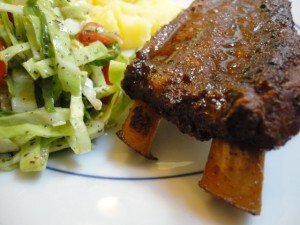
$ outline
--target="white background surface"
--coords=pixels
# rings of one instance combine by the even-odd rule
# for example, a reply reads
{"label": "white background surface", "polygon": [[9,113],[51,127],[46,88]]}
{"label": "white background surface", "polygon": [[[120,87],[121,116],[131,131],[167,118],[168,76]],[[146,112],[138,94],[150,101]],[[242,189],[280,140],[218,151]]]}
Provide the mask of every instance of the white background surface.
{"label": "white background surface", "polygon": [[[291,141],[281,151],[273,151],[267,154],[266,159],[262,215],[255,217],[242,212],[215,199],[200,189],[197,185],[201,175],[169,179],[139,181],[113,180],[107,180],[77,176],[56,172],[48,169],[40,174],[23,174],[17,171],[10,173],[0,173],[0,225],[300,225],[300,171],[299,167],[300,157],[300,135]],[[155,155],[161,159],[157,162],[149,162],[126,148],[112,133],[98,139],[94,151],[90,154],[78,156],[65,152],[53,155],[49,163],[49,167],[72,172],[96,176],[121,177],[133,178],[167,176],[198,171],[203,169],[208,153],[209,143],[200,143],[185,135],[181,135],[174,126],[164,122],[161,126],[153,147]],[[294,0],[293,10],[295,19],[300,25],[300,0]],[[188,4],[190,1],[177,1]]]}

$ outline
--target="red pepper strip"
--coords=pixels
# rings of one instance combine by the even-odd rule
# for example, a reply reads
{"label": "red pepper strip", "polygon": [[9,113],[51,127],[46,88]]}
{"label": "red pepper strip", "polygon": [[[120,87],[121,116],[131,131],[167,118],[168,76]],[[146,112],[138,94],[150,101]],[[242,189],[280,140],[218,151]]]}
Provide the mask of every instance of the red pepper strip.
{"label": "red pepper strip", "polygon": [[4,49],[6,48],[4,43],[1,39],[0,41],[0,51],[6,50]]}
{"label": "red pepper strip", "polygon": [[12,22],[14,25],[14,18],[12,13],[8,13],[8,17],[11,23]]}
{"label": "red pepper strip", "polygon": [[[105,65],[104,65],[102,69],[103,74],[107,85],[111,85],[112,84],[109,79],[109,64]],[[108,96],[101,99],[101,100],[104,104],[108,104],[110,101],[111,100],[111,96]]]}
{"label": "red pepper strip", "polygon": [[4,61],[0,61],[0,86],[4,84],[4,79],[6,75],[6,63]]}
{"label": "red pepper strip", "polygon": [[99,41],[103,43],[104,45],[108,45],[113,43],[117,41],[112,38],[108,37],[107,37],[99,33],[92,31],[81,31],[77,36],[77,38],[82,44],[86,46],[97,41]]}
{"label": "red pepper strip", "polygon": [[104,65],[102,69],[103,74],[107,85],[111,85],[112,84],[109,79],[109,64],[105,65]]}
{"label": "red pepper strip", "polygon": [[[5,62],[4,61],[0,61],[0,86],[4,84],[4,79],[6,75],[6,68],[7,66]],[[0,39],[0,51],[3,51],[5,49],[5,45]]]}
{"label": "red pepper strip", "polygon": [[109,104],[110,100],[111,102],[112,96],[108,96],[106,97],[105,97],[101,99],[102,103],[106,105]]}

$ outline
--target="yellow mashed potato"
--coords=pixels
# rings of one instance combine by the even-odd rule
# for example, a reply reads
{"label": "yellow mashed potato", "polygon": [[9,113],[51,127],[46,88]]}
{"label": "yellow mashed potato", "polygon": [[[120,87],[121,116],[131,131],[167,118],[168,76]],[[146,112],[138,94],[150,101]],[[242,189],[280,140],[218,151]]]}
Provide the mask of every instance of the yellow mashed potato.
{"label": "yellow mashed potato", "polygon": [[90,15],[93,20],[101,24],[108,32],[115,32],[120,36],[123,41],[122,46],[123,49],[138,49],[163,25],[169,22],[179,13],[182,8],[180,5],[175,3],[170,0],[91,0],[91,3],[96,6]]}

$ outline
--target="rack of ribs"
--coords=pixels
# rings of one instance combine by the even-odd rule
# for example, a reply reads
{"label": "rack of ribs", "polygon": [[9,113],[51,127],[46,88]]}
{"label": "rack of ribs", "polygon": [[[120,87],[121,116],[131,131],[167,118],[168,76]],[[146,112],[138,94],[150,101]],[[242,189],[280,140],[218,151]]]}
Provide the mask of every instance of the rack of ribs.
{"label": "rack of ribs", "polygon": [[[137,57],[128,67],[122,85],[127,94],[133,99],[137,100],[121,130],[118,135],[124,142],[146,157],[153,158],[150,147],[160,118],[153,116],[153,111],[175,124],[183,133],[187,133],[201,140],[213,139],[207,164],[199,185],[214,196],[247,212],[257,215],[261,212],[264,160],[264,152],[284,145],[290,138],[298,133],[300,128],[300,38],[294,28],[289,0],[195,0],[192,5],[169,24],[165,26],[137,53]],[[142,133],[130,125],[140,117],[137,111],[141,111],[148,122],[147,132]],[[143,140],[137,145],[136,140]]]}
{"label": "rack of ribs", "polygon": [[123,84],[123,88],[132,99],[140,100],[151,106],[160,115],[175,124],[183,133],[187,133],[201,140],[208,140],[212,138],[220,138],[243,147],[254,149],[269,150],[284,145],[290,138],[298,133],[300,128],[300,39],[295,29],[288,0],[197,0],[169,24],[165,26],[138,52],[135,60],[128,66]]}

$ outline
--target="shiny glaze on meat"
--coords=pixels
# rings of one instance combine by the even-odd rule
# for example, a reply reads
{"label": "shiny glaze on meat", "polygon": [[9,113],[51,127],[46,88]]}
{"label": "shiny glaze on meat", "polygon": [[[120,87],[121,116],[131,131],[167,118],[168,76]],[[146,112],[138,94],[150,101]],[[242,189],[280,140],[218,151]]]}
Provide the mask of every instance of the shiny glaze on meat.
{"label": "shiny glaze on meat", "polygon": [[201,140],[218,137],[256,148],[269,149],[283,145],[291,136],[299,133],[300,123],[300,39],[293,27],[289,0],[198,0],[193,3],[190,8],[181,13],[172,23],[162,28],[141,51],[137,52],[137,59],[128,67],[123,85],[130,97],[142,100],[154,107],[158,113],[177,125],[182,132],[191,134]]}

